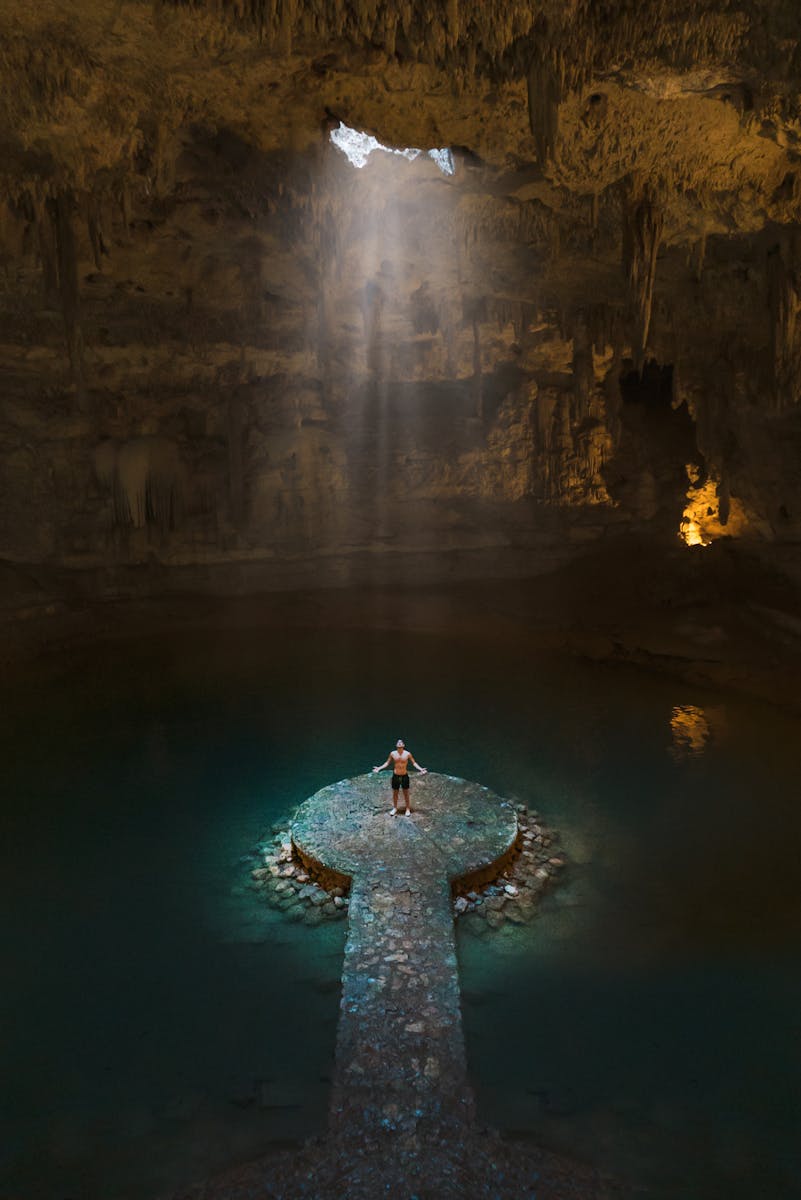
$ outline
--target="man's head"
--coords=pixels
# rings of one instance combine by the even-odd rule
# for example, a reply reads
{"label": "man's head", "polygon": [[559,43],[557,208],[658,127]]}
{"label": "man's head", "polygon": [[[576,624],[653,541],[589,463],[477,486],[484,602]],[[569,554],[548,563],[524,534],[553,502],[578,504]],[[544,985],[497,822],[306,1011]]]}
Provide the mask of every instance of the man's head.
{"label": "man's head", "polygon": [[398,739],[396,743],[396,747],[399,751],[405,749],[405,744],[402,739]]}

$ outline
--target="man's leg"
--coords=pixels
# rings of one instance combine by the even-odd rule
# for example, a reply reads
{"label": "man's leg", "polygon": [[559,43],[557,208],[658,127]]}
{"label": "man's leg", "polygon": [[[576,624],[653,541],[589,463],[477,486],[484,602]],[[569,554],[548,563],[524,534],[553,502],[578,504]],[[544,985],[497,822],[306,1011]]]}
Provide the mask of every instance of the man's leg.
{"label": "man's leg", "polygon": [[392,797],[392,808],[389,813],[394,816],[397,816],[399,811],[397,805],[399,798],[398,794],[399,790],[395,785],[393,775],[392,782],[392,789],[391,793]]}
{"label": "man's leg", "polygon": [[405,779],[404,793],[405,803],[405,816],[411,816],[410,795],[410,789],[408,779],[408,775]]}

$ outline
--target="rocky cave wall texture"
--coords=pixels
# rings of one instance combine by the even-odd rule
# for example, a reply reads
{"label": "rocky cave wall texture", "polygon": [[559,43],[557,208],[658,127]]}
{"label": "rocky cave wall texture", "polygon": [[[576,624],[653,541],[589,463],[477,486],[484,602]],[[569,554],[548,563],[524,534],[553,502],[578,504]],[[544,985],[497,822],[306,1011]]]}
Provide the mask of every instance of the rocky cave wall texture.
{"label": "rocky cave wall texture", "polygon": [[[360,553],[518,548],[535,570],[616,529],[694,543],[722,536],[792,548],[801,537],[801,22],[795,0],[643,0],[610,4],[594,0],[433,0],[429,3],[328,0],[40,0],[35,5],[5,1],[0,9],[0,440],[0,559],[65,566],[311,561],[333,576]],[[364,167],[353,166],[329,136],[343,125],[369,132],[389,148],[451,149],[452,174],[431,158],[373,151]]]}

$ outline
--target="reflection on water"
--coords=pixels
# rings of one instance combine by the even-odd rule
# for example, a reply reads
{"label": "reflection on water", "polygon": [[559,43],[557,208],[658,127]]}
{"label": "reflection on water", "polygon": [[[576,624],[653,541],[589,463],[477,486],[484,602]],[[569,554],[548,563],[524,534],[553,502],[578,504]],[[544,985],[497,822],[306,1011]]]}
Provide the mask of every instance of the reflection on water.
{"label": "reflection on water", "polygon": [[[0,835],[0,928],[6,970],[0,1008],[0,1078],[15,1082],[0,1093],[0,1194],[35,1200],[143,1200],[291,1137],[314,1133],[326,1117],[345,923],[312,929],[288,924],[249,890],[249,850],[298,803],[328,782],[369,768],[401,729],[429,768],[478,780],[497,792],[527,800],[561,831],[569,868],[534,924],[491,935],[458,927],[469,1063],[486,1120],[633,1176],[654,1200],[738,1200],[764,1194],[782,1200],[801,1194],[798,1110],[801,906],[796,880],[801,824],[797,795],[797,723],[646,675],[530,656],[517,645],[418,636],[302,634],[280,637],[233,635],[102,649],[41,686],[17,687],[2,697],[7,722],[0,734],[5,798]],[[400,660],[413,665],[401,694],[393,668]]]}
{"label": "reflection on water", "polygon": [[725,736],[726,719],[725,708],[719,705],[703,707],[693,704],[683,704],[672,707],[670,722],[672,738],[672,754],[675,760],[679,762],[688,758],[701,756],[713,738],[722,743]]}
{"label": "reflection on water", "polygon": [[689,755],[701,755],[710,736],[709,722],[703,709],[695,705],[673,706],[670,723],[673,739],[673,752],[675,757],[680,759]]}

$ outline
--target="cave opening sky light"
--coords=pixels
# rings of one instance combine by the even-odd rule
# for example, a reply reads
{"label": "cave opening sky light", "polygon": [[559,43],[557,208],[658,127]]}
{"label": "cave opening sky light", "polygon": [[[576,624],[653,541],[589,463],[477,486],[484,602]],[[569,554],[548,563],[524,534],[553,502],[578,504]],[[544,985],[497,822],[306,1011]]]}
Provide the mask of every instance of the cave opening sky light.
{"label": "cave opening sky light", "polygon": [[406,148],[398,149],[384,145],[371,135],[348,127],[341,123],[330,134],[331,140],[340,150],[344,152],[354,167],[361,169],[367,164],[370,154],[377,150],[401,156],[411,161],[426,153],[433,160],[445,175],[454,175],[454,164],[452,152],[447,148],[424,151],[417,148]]}

